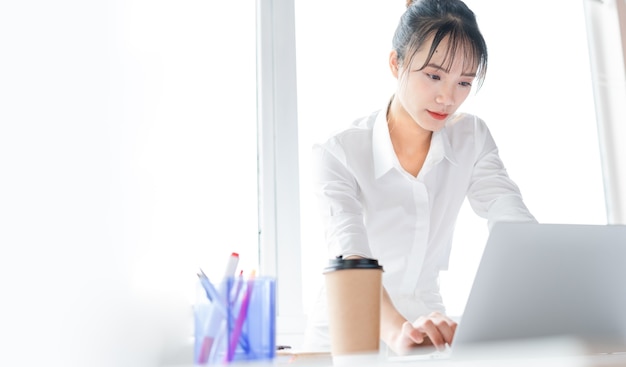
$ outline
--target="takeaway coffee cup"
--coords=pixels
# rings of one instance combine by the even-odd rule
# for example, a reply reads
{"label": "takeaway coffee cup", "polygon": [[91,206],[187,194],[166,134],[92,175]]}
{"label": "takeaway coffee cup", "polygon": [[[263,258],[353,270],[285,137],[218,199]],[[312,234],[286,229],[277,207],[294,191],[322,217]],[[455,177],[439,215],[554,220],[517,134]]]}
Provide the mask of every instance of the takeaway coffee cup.
{"label": "takeaway coffee cup", "polygon": [[329,318],[329,327],[332,357],[335,362],[344,356],[370,356],[378,354],[380,346],[380,312],[382,292],[382,276],[383,268],[379,265],[377,260],[360,258],[356,259],[345,259],[339,257],[329,261],[328,265],[324,270],[327,295]]}

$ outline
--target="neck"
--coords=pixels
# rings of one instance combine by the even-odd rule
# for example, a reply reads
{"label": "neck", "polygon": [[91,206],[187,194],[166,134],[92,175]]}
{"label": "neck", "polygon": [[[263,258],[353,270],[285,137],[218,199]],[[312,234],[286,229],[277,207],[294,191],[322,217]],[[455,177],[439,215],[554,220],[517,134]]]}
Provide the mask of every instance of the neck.
{"label": "neck", "polygon": [[405,110],[395,97],[394,97],[389,106],[387,113],[387,117],[388,127],[392,143],[397,153],[401,152],[411,153],[427,151],[430,146],[432,131],[423,129]]}

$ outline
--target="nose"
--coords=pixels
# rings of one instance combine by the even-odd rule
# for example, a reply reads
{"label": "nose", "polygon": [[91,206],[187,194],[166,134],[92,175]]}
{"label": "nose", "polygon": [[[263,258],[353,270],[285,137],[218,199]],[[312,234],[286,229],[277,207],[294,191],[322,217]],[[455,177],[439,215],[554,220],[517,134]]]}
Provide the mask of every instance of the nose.
{"label": "nose", "polygon": [[446,106],[454,105],[454,88],[452,87],[446,86],[442,86],[438,91],[435,100],[436,103]]}

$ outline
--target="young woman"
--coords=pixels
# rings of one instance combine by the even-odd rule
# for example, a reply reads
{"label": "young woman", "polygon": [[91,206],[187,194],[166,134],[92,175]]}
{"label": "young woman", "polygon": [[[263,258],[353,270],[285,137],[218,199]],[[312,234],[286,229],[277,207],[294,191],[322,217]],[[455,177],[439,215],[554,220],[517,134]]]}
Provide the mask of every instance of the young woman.
{"label": "young woman", "polygon": [[[383,299],[381,319],[381,338],[390,348],[399,353],[416,346],[434,346],[440,349],[453,341],[456,323],[446,315],[438,284],[439,271],[447,269],[455,221],[466,196],[476,214],[487,219],[489,226],[498,221],[536,221],[523,202],[519,189],[509,177],[498,155],[498,150],[484,122],[476,116],[455,112],[468,96],[474,84],[479,86],[484,79],[487,66],[487,49],[472,11],[461,0],[410,0],[395,33],[388,65],[397,82],[397,89],[384,108],[355,122],[313,149],[315,187],[323,217],[330,256],[376,258],[383,266]],[[329,347],[325,292],[321,292],[310,319],[305,339],[305,348],[316,349]]]}

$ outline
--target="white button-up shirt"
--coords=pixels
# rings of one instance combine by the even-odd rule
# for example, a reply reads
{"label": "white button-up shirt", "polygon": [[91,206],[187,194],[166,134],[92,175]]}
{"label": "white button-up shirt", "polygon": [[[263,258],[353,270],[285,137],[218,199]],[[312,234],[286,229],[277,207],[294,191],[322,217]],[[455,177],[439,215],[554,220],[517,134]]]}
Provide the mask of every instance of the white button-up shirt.
{"label": "white button-up shirt", "polygon": [[[383,284],[400,313],[411,321],[422,315],[435,311],[445,312],[439,290],[438,280],[439,270],[447,270],[455,221],[466,196],[473,209],[478,215],[487,219],[490,227],[497,221],[536,221],[523,202],[518,187],[508,176],[490,132],[483,120],[468,114],[459,114],[451,117],[442,130],[433,133],[430,148],[422,168],[416,178],[402,168],[393,148],[386,119],[386,108],[366,117],[358,120],[323,143],[314,146],[313,153],[315,188],[324,222],[330,257],[356,255],[377,259],[384,269]],[[323,315],[312,315],[317,328],[323,325]],[[323,296],[314,312],[325,312]]]}

